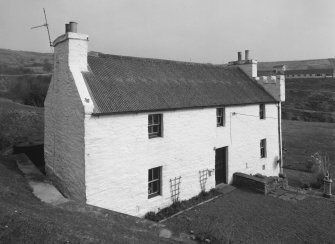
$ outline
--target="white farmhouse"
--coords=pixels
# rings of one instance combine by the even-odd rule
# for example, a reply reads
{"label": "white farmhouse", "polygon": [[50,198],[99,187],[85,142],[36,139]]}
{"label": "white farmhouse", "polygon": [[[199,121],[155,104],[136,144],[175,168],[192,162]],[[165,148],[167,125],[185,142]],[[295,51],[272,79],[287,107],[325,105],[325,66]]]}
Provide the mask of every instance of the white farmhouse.
{"label": "white farmhouse", "polygon": [[67,32],[54,41],[54,73],[45,102],[45,158],[47,174],[61,191],[67,197],[101,207],[136,216],[142,216],[147,212],[170,205],[176,199],[182,200],[191,198],[203,190],[209,190],[222,183],[227,184],[231,183],[233,173],[238,172],[250,174],[278,175],[281,167],[281,103],[284,99],[284,76],[256,78],[257,72],[257,61],[246,58],[231,63],[227,66],[120,56],[98,53],[88,54],[88,35],[76,33],[76,23],[71,22],[66,26]]}

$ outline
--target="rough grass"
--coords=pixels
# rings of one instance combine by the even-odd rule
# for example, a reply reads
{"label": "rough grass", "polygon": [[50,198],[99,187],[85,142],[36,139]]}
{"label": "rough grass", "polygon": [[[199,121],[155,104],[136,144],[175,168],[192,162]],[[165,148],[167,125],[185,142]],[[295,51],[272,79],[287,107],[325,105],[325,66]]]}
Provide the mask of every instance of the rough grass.
{"label": "rough grass", "polygon": [[283,104],[283,119],[317,122],[324,122],[335,123],[335,79],[333,78],[322,79],[322,78],[308,78],[304,79],[286,79],[286,100]]}
{"label": "rough grass", "polygon": [[11,160],[0,158],[0,243],[154,243],[173,243],[171,240],[158,237],[158,229],[151,223],[142,219],[137,218],[102,209],[87,205],[80,205],[73,203],[68,203],[59,207],[56,207],[43,203],[33,195],[25,179],[17,168],[15,162]]}
{"label": "rough grass", "polygon": [[[329,157],[331,165],[330,172],[331,176],[335,178],[335,123],[330,123],[308,122],[283,120],[282,122],[283,128],[284,165],[285,168],[284,172],[288,175],[289,184],[298,186],[318,183],[317,182],[319,177],[318,172],[308,173],[315,170],[309,168],[310,164],[311,155],[317,152],[323,153],[327,153]],[[300,170],[298,171],[293,171],[288,169]],[[335,191],[335,186],[332,187]]]}
{"label": "rough grass", "polygon": [[269,196],[266,196],[246,190],[236,189],[231,193],[188,211],[166,221],[165,224],[171,229],[175,231],[193,232],[199,241],[207,239],[211,239],[211,243],[333,243],[335,239],[335,226],[332,224],[335,220],[335,215],[331,213],[335,211],[335,203],[322,199],[308,198],[297,203],[293,203]]}
{"label": "rough grass", "polygon": [[[331,162],[335,163],[335,124],[331,123],[309,122],[295,121],[283,120],[282,123],[283,136],[284,158],[284,166],[290,168],[306,170],[306,162],[308,158],[312,155],[317,152],[321,152],[328,153]],[[335,164],[331,172],[335,173]]]}
{"label": "rough grass", "polygon": [[26,141],[43,140],[44,132],[44,119],[43,108],[29,106],[18,104],[8,100],[0,99],[0,151],[5,149],[20,141]]}

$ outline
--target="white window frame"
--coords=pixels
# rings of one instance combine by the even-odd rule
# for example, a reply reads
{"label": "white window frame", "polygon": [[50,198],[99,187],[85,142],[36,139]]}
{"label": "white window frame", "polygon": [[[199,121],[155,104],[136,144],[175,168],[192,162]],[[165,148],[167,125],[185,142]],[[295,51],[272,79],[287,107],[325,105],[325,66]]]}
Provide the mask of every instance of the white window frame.
{"label": "white window frame", "polygon": [[149,114],[148,117],[148,135],[149,139],[158,137],[162,137],[162,131],[163,115],[161,114]]}
{"label": "white window frame", "polygon": [[225,108],[223,107],[219,107],[221,108],[216,108],[216,113],[217,123],[217,127],[224,127],[225,125],[225,118],[226,120],[225,112]]}
{"label": "white window frame", "polygon": [[[160,166],[158,167],[152,168],[148,170],[148,199],[161,195],[162,176],[162,166]],[[156,190],[153,189],[157,188],[156,189]],[[156,184],[156,188],[155,186]]]}

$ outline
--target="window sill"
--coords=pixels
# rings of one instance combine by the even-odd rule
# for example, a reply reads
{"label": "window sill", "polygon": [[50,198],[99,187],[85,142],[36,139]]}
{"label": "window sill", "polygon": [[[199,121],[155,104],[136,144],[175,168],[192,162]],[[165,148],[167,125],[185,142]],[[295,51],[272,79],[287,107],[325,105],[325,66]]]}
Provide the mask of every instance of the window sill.
{"label": "window sill", "polygon": [[162,195],[160,194],[156,194],[158,195],[153,195],[149,197],[149,195],[147,199],[150,200],[161,199],[162,197]]}

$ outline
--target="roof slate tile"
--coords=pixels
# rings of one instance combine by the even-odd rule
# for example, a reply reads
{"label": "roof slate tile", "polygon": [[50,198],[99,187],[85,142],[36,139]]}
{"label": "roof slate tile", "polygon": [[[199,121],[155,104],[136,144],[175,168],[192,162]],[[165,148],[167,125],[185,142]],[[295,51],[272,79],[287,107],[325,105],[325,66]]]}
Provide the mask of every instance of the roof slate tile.
{"label": "roof slate tile", "polygon": [[88,56],[89,72],[82,72],[96,106],[95,114],[106,114],[132,112],[166,110],[201,107],[223,106],[232,105],[264,103],[272,103],[276,101],[261,87],[237,67],[225,67],[221,65],[192,63],[175,61],[121,56],[102,54],[96,52],[94,56]]}

